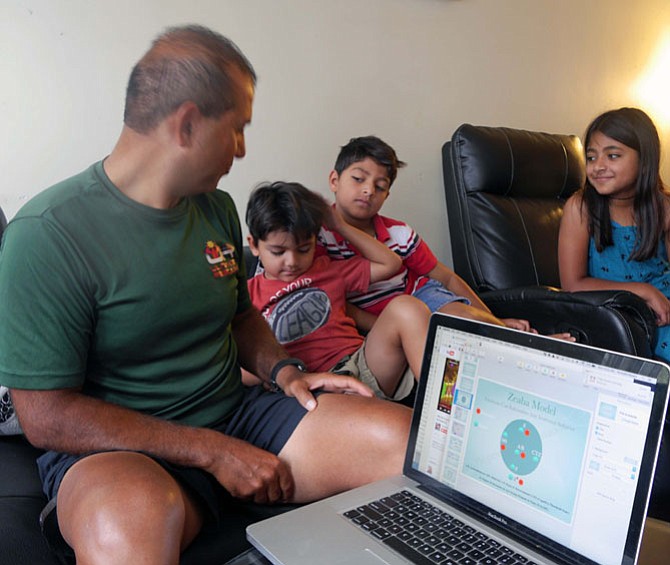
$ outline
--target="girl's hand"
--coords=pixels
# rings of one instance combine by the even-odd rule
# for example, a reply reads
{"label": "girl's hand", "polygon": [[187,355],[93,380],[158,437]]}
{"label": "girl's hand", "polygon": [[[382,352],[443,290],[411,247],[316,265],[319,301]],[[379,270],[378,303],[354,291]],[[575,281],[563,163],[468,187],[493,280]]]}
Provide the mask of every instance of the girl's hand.
{"label": "girl's hand", "polygon": [[654,286],[646,283],[640,283],[642,291],[638,293],[645,301],[650,308],[652,309],[656,316],[658,326],[662,326],[670,324],[670,300]]}

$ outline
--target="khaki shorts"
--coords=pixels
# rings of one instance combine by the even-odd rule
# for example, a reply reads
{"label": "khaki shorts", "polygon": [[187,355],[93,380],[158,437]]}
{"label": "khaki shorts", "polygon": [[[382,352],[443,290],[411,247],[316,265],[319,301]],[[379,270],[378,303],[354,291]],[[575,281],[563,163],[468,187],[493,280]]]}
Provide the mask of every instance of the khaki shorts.
{"label": "khaki shorts", "polygon": [[351,355],[346,356],[328,372],[339,374],[351,375],[370,387],[377,397],[388,400],[399,401],[407,397],[411,392],[414,386],[415,378],[408,365],[403,374],[393,395],[389,397],[382,391],[376,378],[369,368],[365,358],[365,341],[362,346],[355,352]]}

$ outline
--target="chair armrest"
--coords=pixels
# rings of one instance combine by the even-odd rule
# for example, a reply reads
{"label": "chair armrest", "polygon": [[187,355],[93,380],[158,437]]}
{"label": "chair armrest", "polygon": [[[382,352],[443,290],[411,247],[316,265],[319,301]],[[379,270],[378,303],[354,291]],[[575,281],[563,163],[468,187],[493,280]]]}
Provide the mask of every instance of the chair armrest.
{"label": "chair armrest", "polygon": [[483,292],[479,295],[496,316],[503,318],[520,318],[529,320],[532,326],[542,334],[569,332],[581,343],[647,358],[652,357],[653,343],[656,333],[656,325],[654,313],[639,296],[627,291],[593,291],[569,292],[550,287],[534,286],[530,287],[518,287],[504,290]]}

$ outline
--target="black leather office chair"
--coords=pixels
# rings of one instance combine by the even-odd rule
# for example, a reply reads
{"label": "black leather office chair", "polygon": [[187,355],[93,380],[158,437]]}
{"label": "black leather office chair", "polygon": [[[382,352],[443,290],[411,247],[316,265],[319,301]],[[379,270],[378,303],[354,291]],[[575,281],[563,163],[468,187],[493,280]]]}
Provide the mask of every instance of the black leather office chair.
{"label": "black leather office chair", "polygon": [[544,334],[569,331],[582,343],[651,358],[655,327],[655,317],[643,300],[631,293],[622,291],[566,292],[560,290],[557,254],[558,230],[565,200],[584,184],[585,176],[582,144],[577,136],[552,134],[499,127],[488,127],[463,124],[442,147],[444,184],[453,258],[455,271],[476,291],[498,317],[527,318],[537,330]]}

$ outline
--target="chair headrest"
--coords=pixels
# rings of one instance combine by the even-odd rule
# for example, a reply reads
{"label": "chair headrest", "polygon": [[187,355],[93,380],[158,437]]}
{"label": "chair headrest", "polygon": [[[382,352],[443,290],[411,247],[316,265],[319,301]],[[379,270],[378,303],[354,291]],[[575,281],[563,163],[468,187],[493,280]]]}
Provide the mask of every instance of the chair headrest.
{"label": "chair headrest", "polygon": [[565,199],[584,185],[585,177],[584,155],[581,140],[575,135],[552,134],[501,127],[478,126],[465,124],[458,128],[452,136],[451,149],[453,158],[460,160],[460,167],[454,167],[463,174],[462,183],[467,193],[484,192],[512,197],[553,198]]}

